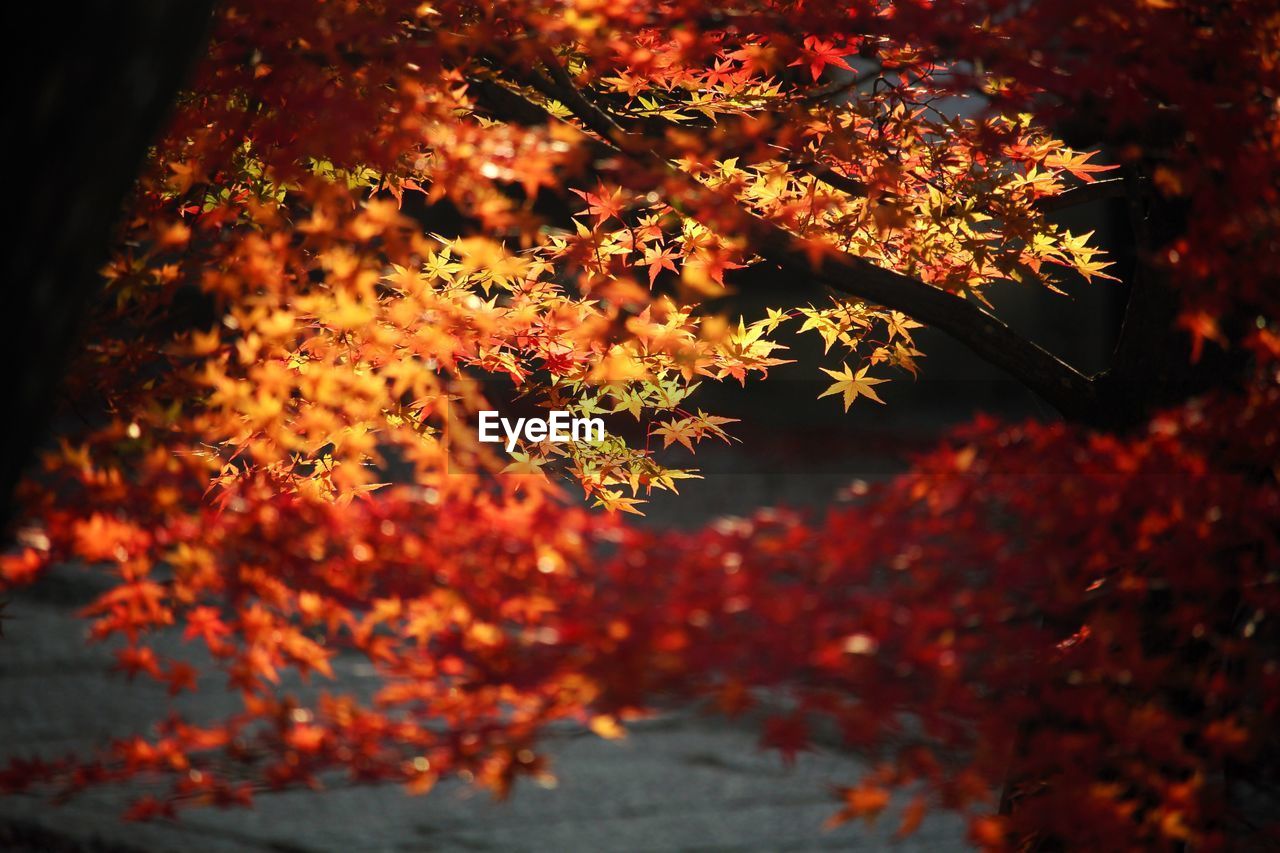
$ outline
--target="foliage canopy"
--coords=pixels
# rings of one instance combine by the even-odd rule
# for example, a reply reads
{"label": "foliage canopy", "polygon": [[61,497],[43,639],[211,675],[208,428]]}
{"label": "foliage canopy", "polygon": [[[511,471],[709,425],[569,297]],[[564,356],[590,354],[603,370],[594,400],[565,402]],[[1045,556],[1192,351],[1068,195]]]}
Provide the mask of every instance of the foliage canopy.
{"label": "foliage canopy", "polygon": [[[462,775],[503,794],[518,777],[548,774],[536,737],[553,720],[579,719],[607,738],[661,697],[709,698],[728,714],[744,710],[760,687],[790,691],[796,710],[767,723],[763,743],[793,757],[821,716],[879,759],[872,774],[841,789],[835,819],[874,818],[900,788],[908,798],[903,835],[936,805],[970,814],[973,842],[993,850],[1032,840],[1098,848],[1216,848],[1237,831],[1238,784],[1262,785],[1277,744],[1278,360],[1280,18],[1265,0],[1054,2],[668,2],[269,2],[218,7],[210,45],[136,185],[69,394],[94,410],[26,482],[18,548],[0,562],[0,582],[13,588],[68,560],[100,565],[115,582],[87,611],[94,638],[120,637],[119,668],[186,692],[212,677],[154,651],[155,633],[172,626],[206,651],[243,699],[243,711],[210,727],[176,718],[83,761],[14,760],[0,786],[68,789],[141,776],[165,781],[130,812],[141,819],[199,803],[248,803],[256,790],[311,784],[331,771],[426,792],[444,775]],[[788,358],[780,328],[821,336],[832,406],[877,404],[877,386],[926,369],[912,335],[922,323],[949,333],[1056,405],[1064,423],[969,424],[901,477],[817,521],[780,509],[682,534],[631,526],[623,517],[697,472],[666,465],[663,448],[731,438],[732,420],[699,408],[697,386],[712,381],[758,382]],[[1151,308],[1153,331],[1129,319],[1111,371],[1088,377],[1002,324],[985,294],[999,280],[1054,289],[1115,274],[1090,236],[1062,228],[1054,211],[1110,195],[1129,199],[1137,248],[1130,312]],[[510,459],[462,428],[499,388],[476,377],[502,377],[513,395],[548,408],[642,421],[646,440],[526,445]],[[328,692],[311,702],[280,686],[286,671],[327,678],[340,651],[365,656],[383,684],[372,704]],[[723,317],[714,308],[747,268],[779,271],[794,299],[755,318]],[[455,232],[434,234],[421,223],[446,207]],[[1066,129],[1107,153],[1068,146]]]}

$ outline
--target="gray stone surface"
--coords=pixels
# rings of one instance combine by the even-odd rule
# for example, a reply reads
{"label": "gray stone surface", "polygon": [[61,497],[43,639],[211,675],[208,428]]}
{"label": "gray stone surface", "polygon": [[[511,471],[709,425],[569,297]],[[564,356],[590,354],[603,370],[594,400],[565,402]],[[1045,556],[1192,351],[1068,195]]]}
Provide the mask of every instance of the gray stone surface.
{"label": "gray stone surface", "polygon": [[[889,813],[872,829],[860,824],[824,831],[822,822],[836,810],[828,786],[855,780],[865,767],[857,757],[828,747],[801,755],[793,768],[784,767],[776,754],[757,749],[758,730],[748,721],[729,721],[684,709],[637,723],[625,741],[606,741],[584,731],[558,730],[548,740],[559,784],[550,789],[523,783],[505,803],[460,783],[444,783],[426,797],[411,797],[395,786],[340,788],[319,793],[299,791],[260,795],[253,810],[187,810],[179,822],[125,823],[118,816],[133,790],[114,788],[89,792],[60,807],[32,796],[0,797],[0,849],[67,851],[347,851],[716,851],[865,850],[940,851],[964,849],[962,822],[946,814],[931,815],[917,835],[901,843],[888,838],[897,820]],[[0,648],[0,757],[86,750],[113,737],[141,731],[175,707],[197,718],[231,710],[237,701],[214,690],[171,702],[161,688],[110,672],[109,648],[84,644],[85,623],[74,615],[85,594],[80,580],[53,590],[38,588],[13,599]],[[339,688],[363,694],[373,683],[357,660],[339,661]],[[180,646],[175,637],[165,639],[175,652]]]}

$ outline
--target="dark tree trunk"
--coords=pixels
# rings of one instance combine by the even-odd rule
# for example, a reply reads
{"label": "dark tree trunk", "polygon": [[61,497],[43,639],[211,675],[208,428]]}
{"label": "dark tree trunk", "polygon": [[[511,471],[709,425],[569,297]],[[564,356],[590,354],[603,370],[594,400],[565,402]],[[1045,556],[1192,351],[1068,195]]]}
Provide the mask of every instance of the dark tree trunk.
{"label": "dark tree trunk", "polygon": [[41,3],[15,31],[40,46],[37,51],[13,50],[8,78],[14,85],[8,100],[8,136],[17,143],[9,158],[11,186],[27,185],[4,254],[6,296],[3,396],[9,429],[0,476],[0,515],[7,529],[14,515],[13,490],[44,433],[83,311],[99,282],[98,271],[107,256],[114,224],[146,153],[207,36],[213,0],[96,0],[80,4]]}
{"label": "dark tree trunk", "polygon": [[[1135,259],[1128,281],[1129,292],[1121,329],[1110,367],[1094,379],[1099,417],[1094,426],[1122,430],[1144,423],[1159,409],[1169,407],[1216,388],[1232,388],[1245,378],[1248,366],[1244,350],[1238,347],[1223,348],[1209,345],[1193,359],[1191,336],[1176,323],[1181,309],[1179,294],[1160,255],[1185,231],[1185,204],[1160,198],[1135,172],[1128,177],[1130,218]],[[1239,334],[1240,318],[1224,318],[1225,331],[1233,338]]]}

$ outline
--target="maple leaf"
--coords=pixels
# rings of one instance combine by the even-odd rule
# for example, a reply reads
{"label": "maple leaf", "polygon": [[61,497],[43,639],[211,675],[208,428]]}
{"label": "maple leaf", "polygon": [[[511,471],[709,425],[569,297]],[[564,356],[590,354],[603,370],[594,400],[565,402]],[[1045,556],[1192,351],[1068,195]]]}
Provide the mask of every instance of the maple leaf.
{"label": "maple leaf", "polygon": [[402,291],[415,294],[429,279],[429,275],[425,270],[417,271],[408,269],[397,264],[391,263],[393,272],[383,278],[390,286]]}
{"label": "maple leaf", "polygon": [[546,473],[543,469],[548,460],[531,456],[526,452],[516,451],[510,454],[513,461],[502,469],[502,473],[507,473],[526,476],[533,476],[543,480],[546,480]]}
{"label": "maple leaf", "polygon": [[690,479],[702,479],[702,477],[693,470],[664,468],[650,475],[647,486],[649,491],[655,488],[668,490],[676,494],[680,493],[675,484],[677,480]]}
{"label": "maple leaf", "polygon": [[885,319],[891,340],[896,337],[904,338],[910,341],[911,337],[910,331],[922,327],[921,324],[911,319],[901,312],[892,310]]}
{"label": "maple leaf", "polygon": [[1218,323],[1218,318],[1206,311],[1185,311],[1177,319],[1177,326],[1189,333],[1192,340],[1191,363],[1198,363],[1203,354],[1204,341],[1211,341],[1223,347],[1227,346],[1227,340]]}
{"label": "maple leaf", "polygon": [[1091,158],[1096,155],[1097,151],[1081,152],[1075,152],[1068,148],[1064,148],[1049,155],[1045,160],[1045,165],[1050,168],[1062,169],[1069,172],[1077,178],[1087,183],[1096,181],[1092,174],[1120,168],[1117,164],[1107,166],[1090,163]]}
{"label": "maple leaf", "polygon": [[597,193],[591,193],[575,189],[569,190],[587,202],[587,206],[582,212],[595,216],[597,226],[612,218],[621,219],[621,208],[622,190],[617,188],[607,195],[605,189],[602,185]]}
{"label": "maple leaf", "polygon": [[646,501],[624,497],[620,491],[607,489],[600,489],[595,494],[595,505],[611,512],[619,511],[642,516],[643,512],[635,508]]}
{"label": "maple leaf", "polygon": [[149,647],[130,646],[116,651],[117,663],[114,668],[125,673],[127,678],[131,680],[140,672],[144,672],[158,680],[163,678],[158,657],[153,649]]}
{"label": "maple leaf", "polygon": [[894,837],[900,839],[908,837],[917,831],[922,822],[927,810],[927,806],[925,798],[921,796],[915,796],[903,810],[899,826],[894,833]]}
{"label": "maple leaf", "polygon": [[885,403],[878,396],[872,386],[882,383],[886,380],[871,378],[867,376],[868,366],[863,366],[855,375],[846,363],[840,371],[834,371],[824,368],[819,368],[837,381],[821,394],[819,398],[835,394],[842,394],[845,412],[849,409],[853,401],[859,396],[864,396],[878,403]]}
{"label": "maple leaf", "polygon": [[801,333],[812,330],[817,332],[824,341],[824,354],[829,352],[832,345],[840,340],[843,331],[840,325],[830,317],[828,313],[811,308],[800,308],[800,313],[806,318],[799,329]]}
{"label": "maple leaf", "polygon": [[888,790],[880,786],[869,783],[865,783],[860,785],[841,789],[839,793],[844,802],[844,808],[826,822],[829,828],[854,819],[863,819],[869,823],[873,823],[889,804],[891,796]]}
{"label": "maple leaf", "polygon": [[664,448],[669,446],[674,442],[679,442],[692,452],[694,450],[693,441],[696,434],[696,428],[691,418],[665,423],[654,429],[654,434],[662,436]]}
{"label": "maple leaf", "polygon": [[631,413],[638,421],[641,416],[642,410],[646,404],[643,395],[639,392],[633,389],[627,389],[620,394],[617,399],[617,405],[612,409],[612,413],[627,412]]}
{"label": "maple leaf", "polygon": [[625,739],[626,731],[614,716],[606,715],[594,715],[589,722],[589,727],[592,732],[605,739],[614,740]]}
{"label": "maple leaf", "polygon": [[663,447],[669,447],[672,443],[679,442],[692,452],[694,443],[702,440],[708,435],[715,436],[729,444],[731,437],[721,428],[723,424],[734,423],[737,419],[710,415],[700,410],[695,415],[663,423],[654,429],[653,434],[662,436],[664,440]]}
{"label": "maple leaf", "polygon": [[828,65],[852,71],[853,70],[833,42],[827,41],[815,36],[807,36],[803,43],[806,57],[792,62],[791,66],[803,65],[807,63],[814,81],[818,80]]}
{"label": "maple leaf", "polygon": [[197,670],[193,665],[180,661],[175,661],[170,664],[163,678],[170,696],[175,696],[185,690],[195,691],[197,686]]}
{"label": "maple leaf", "polygon": [[781,753],[784,763],[788,765],[794,764],[798,752],[811,749],[810,728],[803,714],[796,713],[786,716],[775,716],[768,719],[765,723],[760,745],[765,748],[776,749]]}
{"label": "maple leaf", "polygon": [[189,641],[197,637],[202,638],[211,651],[222,647],[224,638],[232,633],[232,629],[224,623],[219,612],[215,607],[202,606],[193,609],[186,614],[186,625],[183,632],[183,639]]}
{"label": "maple leaf", "polygon": [[658,244],[654,244],[646,247],[642,264],[648,266],[650,288],[654,285],[657,276],[662,269],[669,269],[673,273],[677,271],[673,260],[680,256],[669,247],[663,247]]}

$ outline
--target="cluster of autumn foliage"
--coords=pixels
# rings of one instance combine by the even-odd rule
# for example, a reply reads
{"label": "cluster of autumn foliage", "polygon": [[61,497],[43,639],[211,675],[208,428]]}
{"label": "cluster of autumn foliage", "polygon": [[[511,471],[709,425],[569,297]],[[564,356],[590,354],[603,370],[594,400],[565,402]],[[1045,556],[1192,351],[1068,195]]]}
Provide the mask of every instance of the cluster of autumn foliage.
{"label": "cluster of autumn foliage", "polygon": [[[14,759],[0,788],[67,791],[140,777],[165,783],[136,802],[132,817],[170,815],[183,805],[249,803],[256,792],[345,777],[423,790],[456,775],[504,793],[518,777],[549,774],[537,737],[552,722],[577,719],[610,738],[656,702],[678,697],[741,713],[763,692],[792,698],[766,725],[762,742],[792,757],[828,719],[875,767],[840,790],[833,819],[873,818],[901,796],[904,835],[934,806],[964,811],[979,846],[1064,845],[1072,849],[1216,849],[1263,828],[1246,805],[1271,789],[1280,709],[1280,384],[1280,19],[1266,0],[878,1],[754,0],[721,8],[688,1],[271,2],[218,6],[209,45],[137,184],[68,386],[77,411],[23,486],[15,546],[0,562],[0,588],[14,588],[75,561],[99,567],[115,584],[85,611],[95,639],[116,638],[119,667],[183,692],[224,680],[244,698],[241,713],[209,725],[178,719],[78,760]],[[981,419],[949,436],[909,472],[816,519],[778,508],[679,534],[630,525],[625,516],[697,471],[667,466],[664,448],[730,437],[733,423],[698,406],[703,381],[759,382],[786,360],[785,333],[819,334],[828,361],[786,369],[824,371],[841,406],[877,404],[876,385],[923,370],[912,334],[922,323],[947,331],[1060,408],[1063,422],[1007,425]],[[1127,323],[1112,371],[1090,378],[1000,324],[983,292],[998,280],[1056,289],[1117,273],[1095,244],[1056,223],[1056,209],[1117,194],[1128,200],[1137,251]],[[511,457],[475,441],[473,413],[505,405],[497,388],[539,406],[642,423],[645,440],[527,444]],[[782,271],[794,298],[759,318],[722,317],[713,307],[745,267]],[[326,680],[339,654],[366,658],[382,679],[372,702],[329,691],[311,699],[280,686],[288,670]],[[157,653],[154,639],[169,628],[206,650],[222,676]],[[1058,137],[1070,125],[1106,152],[1074,150]],[[423,227],[442,208],[454,234]]]}

